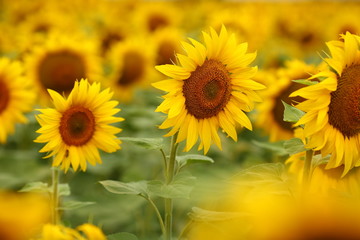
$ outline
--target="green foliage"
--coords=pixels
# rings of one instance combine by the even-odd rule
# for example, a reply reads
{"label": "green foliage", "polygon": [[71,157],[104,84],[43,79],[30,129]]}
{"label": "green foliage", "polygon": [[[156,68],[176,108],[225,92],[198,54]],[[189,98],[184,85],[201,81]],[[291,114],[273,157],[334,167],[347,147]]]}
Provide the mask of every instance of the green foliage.
{"label": "green foliage", "polygon": [[253,140],[252,143],[257,146],[261,148],[270,150],[271,151],[280,156],[284,156],[289,154],[288,153],[286,149],[284,147],[284,143],[283,141],[273,142],[274,143],[266,142],[261,142]]}
{"label": "green foliage", "polygon": [[[29,182],[31,183],[27,183],[23,188],[18,191],[21,192],[30,192],[45,193],[49,193],[49,194],[53,192],[53,190],[52,186],[48,186],[48,184],[43,182]],[[70,188],[68,184],[59,184],[59,189],[58,187],[59,195],[60,196],[69,196],[71,193]]]}
{"label": "green foliage", "polygon": [[311,81],[307,79],[299,79],[295,80],[291,80],[294,82],[310,86],[310,85],[314,85],[318,83],[317,81]]}
{"label": "green foliage", "polygon": [[137,138],[125,137],[121,137],[120,140],[134,144],[143,148],[151,150],[158,149],[162,149],[163,147],[163,138]]}
{"label": "green foliage", "polygon": [[64,201],[60,207],[58,208],[61,210],[72,210],[84,207],[95,204],[95,202],[89,202],[73,201]]}
{"label": "green foliage", "polygon": [[207,210],[201,208],[195,207],[193,207],[191,212],[187,214],[193,221],[202,222],[224,221],[233,220],[231,219],[236,219],[248,216],[249,214],[237,212],[223,212]]}
{"label": "green foliage", "polygon": [[181,172],[175,176],[173,180],[170,184],[166,184],[161,181],[156,180],[148,182],[148,190],[151,195],[154,196],[166,198],[173,198],[171,199],[179,198],[183,198],[188,199],[192,190],[193,189],[196,178],[190,175],[190,173],[186,172]]}
{"label": "green foliage", "polygon": [[109,192],[117,194],[134,195],[141,195],[146,196],[148,195],[147,186],[147,181],[143,181],[126,183],[118,181],[106,180],[104,181],[100,181],[100,185],[101,183]]}
{"label": "green foliage", "polygon": [[283,101],[282,102],[284,106],[285,107],[283,120],[287,122],[298,122],[301,117],[306,113],[288,104]]}
{"label": "green foliage", "polygon": [[297,138],[292,138],[292,139],[284,141],[283,144],[284,147],[286,151],[289,155],[291,155],[302,152],[306,151],[308,149],[306,149],[304,144],[301,139]]}
{"label": "green foliage", "polygon": [[214,160],[211,158],[207,156],[194,154],[186,154],[188,155],[178,156],[176,157],[177,165],[178,163],[178,168],[181,169],[186,166],[191,164],[200,163],[214,163]]}
{"label": "green foliage", "polygon": [[138,238],[133,234],[125,232],[121,232],[123,233],[119,233],[108,235],[107,238],[109,240],[138,240]]}

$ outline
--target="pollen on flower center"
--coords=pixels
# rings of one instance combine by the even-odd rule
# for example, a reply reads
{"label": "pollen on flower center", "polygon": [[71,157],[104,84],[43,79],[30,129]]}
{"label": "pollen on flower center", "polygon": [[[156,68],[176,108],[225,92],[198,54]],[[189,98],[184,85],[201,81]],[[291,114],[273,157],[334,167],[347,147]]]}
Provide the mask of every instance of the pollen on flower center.
{"label": "pollen on flower center", "polygon": [[118,84],[122,86],[127,86],[133,83],[138,81],[143,74],[144,73],[145,61],[143,57],[139,53],[132,51],[130,51],[124,54],[124,63],[123,67],[122,74],[118,81]]}
{"label": "pollen on flower center", "polygon": [[220,62],[216,60],[206,60],[202,66],[197,67],[195,71],[192,72],[190,77],[184,81],[183,92],[185,99],[185,106],[189,113],[199,119],[209,118],[218,114],[226,105],[230,99],[231,91],[230,85],[231,83],[229,74],[224,65]]}
{"label": "pollen on flower center", "polygon": [[7,107],[10,98],[9,94],[9,90],[6,84],[0,79],[0,113],[4,111]]}
{"label": "pollen on flower center", "polygon": [[67,145],[71,145],[80,146],[86,144],[92,137],[94,133],[95,129],[95,121],[94,116],[90,110],[86,108],[79,106],[74,106],[63,113],[61,120],[59,129],[61,136],[63,140]]}
{"label": "pollen on flower center", "polygon": [[349,138],[359,133],[360,133],[360,69],[360,65],[355,65],[344,69],[344,70],[341,76],[338,77],[337,90],[331,93],[331,100],[328,113],[329,117],[329,124],[338,130],[345,136]]}
{"label": "pollen on flower center", "polygon": [[67,50],[61,50],[61,51],[50,53],[45,56],[40,63],[38,71],[40,80],[44,87],[45,88],[52,89],[58,92],[63,92],[67,93],[70,92],[73,86],[76,79],[80,79],[85,77],[86,71],[85,65],[83,59],[77,54]]}

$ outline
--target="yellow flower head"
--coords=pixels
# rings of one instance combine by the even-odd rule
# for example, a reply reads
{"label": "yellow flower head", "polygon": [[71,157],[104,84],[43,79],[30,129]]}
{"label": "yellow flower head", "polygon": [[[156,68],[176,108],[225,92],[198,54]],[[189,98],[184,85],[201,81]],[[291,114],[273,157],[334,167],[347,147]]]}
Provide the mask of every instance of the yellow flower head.
{"label": "yellow flower head", "polygon": [[168,114],[167,119],[160,125],[160,129],[173,128],[166,136],[170,136],[178,132],[177,143],[187,139],[185,150],[189,151],[200,137],[200,149],[204,148],[205,154],[213,141],[221,150],[221,142],[217,132],[219,126],[232,138],[237,141],[237,134],[235,128],[236,122],[250,130],[252,126],[250,121],[244,112],[252,111],[255,101],[261,101],[255,91],[265,87],[251,79],[255,75],[257,68],[248,66],[256,57],[256,53],[247,53],[247,43],[237,44],[234,35],[229,35],[223,26],[219,35],[211,27],[210,34],[203,32],[205,46],[193,39],[189,38],[192,44],[185,42],[181,43],[188,55],[176,54],[180,65],[160,65],[155,68],[171,78],[154,83],[153,86],[169,93],[163,96],[164,100],[158,107],[156,111]]}
{"label": "yellow flower head", "polygon": [[[77,227],[77,230],[61,225],[45,224],[43,227],[42,232],[40,238],[35,239],[38,240],[91,240],[106,240],[106,238],[102,231],[97,227],[91,224],[87,223]],[[80,231],[84,233],[85,237],[80,232]]]}
{"label": "yellow flower head", "polygon": [[24,112],[32,111],[32,105],[34,102],[36,96],[33,90],[33,86],[30,81],[29,81],[22,76],[23,72],[20,62],[12,62],[6,58],[1,58],[0,61],[0,130],[0,143],[5,143],[8,135],[14,132],[16,123],[25,123],[27,120],[23,114]]}
{"label": "yellow flower head", "polygon": [[63,97],[55,91],[49,89],[48,91],[53,101],[55,108],[39,109],[42,113],[36,117],[41,126],[37,132],[41,134],[34,142],[47,143],[39,152],[51,152],[45,157],[47,158],[55,155],[53,163],[53,166],[60,166],[66,172],[70,166],[76,171],[80,165],[81,170],[86,171],[87,162],[93,165],[102,161],[99,154],[98,149],[108,152],[113,152],[119,149],[121,141],[114,136],[122,130],[109,124],[120,122],[124,119],[112,116],[121,110],[116,107],[119,102],[111,100],[112,94],[109,89],[100,91],[100,83],[89,84],[87,80],[82,79],[80,82],[76,82],[73,89],[67,99]]}
{"label": "yellow flower head", "polygon": [[360,80],[359,76],[360,72],[360,48],[359,50],[360,39],[359,36],[348,33],[342,35],[343,41],[333,41],[326,43],[333,57],[324,59],[331,69],[325,70],[309,78],[314,79],[318,78],[322,80],[317,84],[303,88],[293,93],[291,96],[301,96],[307,100],[296,106],[307,113],[295,125],[300,125],[304,124],[304,134],[308,139],[307,148],[312,148],[321,151],[323,156],[330,154],[332,155],[326,168],[334,168],[344,164],[343,176],[352,168],[356,166],[360,166],[360,154],[359,150],[360,142]]}

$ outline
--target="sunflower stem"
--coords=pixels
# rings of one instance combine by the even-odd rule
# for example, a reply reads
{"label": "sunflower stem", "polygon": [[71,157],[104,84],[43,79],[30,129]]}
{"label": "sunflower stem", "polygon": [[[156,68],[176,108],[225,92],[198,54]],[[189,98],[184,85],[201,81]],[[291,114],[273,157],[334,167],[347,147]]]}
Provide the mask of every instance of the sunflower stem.
{"label": "sunflower stem", "polygon": [[308,189],[311,182],[312,170],[312,165],[313,149],[312,151],[311,149],[306,151],[306,156],[304,165],[303,176],[303,185],[304,189]]}
{"label": "sunflower stem", "polygon": [[[176,133],[171,139],[170,156],[166,171],[167,172],[166,177],[166,184],[170,184],[172,181],[174,176],[175,170],[176,150],[177,152],[178,143],[176,143],[177,135]],[[165,198],[165,240],[171,240],[172,236],[172,224],[173,218],[172,220],[173,206],[173,200],[170,198]]]}
{"label": "sunflower stem", "polygon": [[59,196],[59,188],[58,190],[59,182],[59,171],[57,167],[52,167],[52,188],[53,186],[52,193],[52,223],[55,225],[57,225],[59,220],[58,212]]}

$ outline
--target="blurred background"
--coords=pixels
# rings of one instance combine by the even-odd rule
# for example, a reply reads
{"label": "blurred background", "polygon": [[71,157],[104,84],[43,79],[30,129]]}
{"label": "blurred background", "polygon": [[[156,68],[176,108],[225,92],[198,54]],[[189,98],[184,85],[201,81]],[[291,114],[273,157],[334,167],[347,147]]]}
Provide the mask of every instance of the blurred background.
{"label": "blurred background", "polygon": [[[202,41],[201,32],[213,28],[218,32],[223,24],[228,31],[235,34],[238,42],[248,42],[250,52],[257,52],[255,63],[259,68],[256,79],[269,87],[261,93],[264,101],[249,115],[254,125],[254,131],[238,129],[239,141],[235,143],[222,134],[223,152],[213,146],[208,154],[216,162],[208,165],[195,165],[188,169],[198,180],[190,199],[175,201],[175,232],[179,233],[186,224],[191,207],[201,204],[205,195],[208,201],[215,199],[223,181],[245,168],[261,163],[284,162],[289,156],[276,146],[267,143],[293,138],[294,134],[290,125],[282,121],[284,108],[280,100],[289,101],[289,93],[299,88],[293,85],[291,80],[306,78],[303,74],[304,67],[311,73],[320,62],[326,48],[325,42],[339,39],[339,34],[347,32],[360,33],[360,1],[193,1],[189,0],[157,1],[125,0],[15,0],[0,0],[0,56],[21,62],[23,75],[32,85],[37,98],[33,105],[34,109],[52,106],[46,89],[50,88],[65,94],[69,93],[76,79],[84,78],[101,82],[103,88],[110,87],[122,110],[118,115],[126,119],[118,125],[123,131],[119,137],[160,137],[168,131],[156,128],[166,117],[154,111],[161,101],[160,97],[163,93],[152,88],[151,83],[166,78],[154,69],[155,65],[176,63],[175,53],[183,52],[180,42],[190,37]],[[126,182],[163,178],[161,151],[144,149],[124,142],[121,150],[112,154],[102,153],[103,165],[90,166],[86,172],[70,172],[61,175],[61,182],[70,184],[71,195],[63,197],[63,201],[73,201],[93,202],[95,204],[61,212],[64,223],[70,226],[77,226],[85,222],[91,222],[101,227],[106,234],[121,232],[131,232],[143,239],[157,239],[161,232],[152,209],[145,200],[134,196],[115,195],[106,191],[98,182],[102,180],[118,180]],[[51,161],[38,152],[43,146],[32,141],[38,136],[36,132],[39,127],[34,115],[40,113],[34,110],[26,115],[28,124],[17,124],[15,133],[9,136],[6,143],[0,145],[0,189],[17,191],[27,183],[41,181],[51,183]],[[184,146],[180,145],[180,155]]]}

